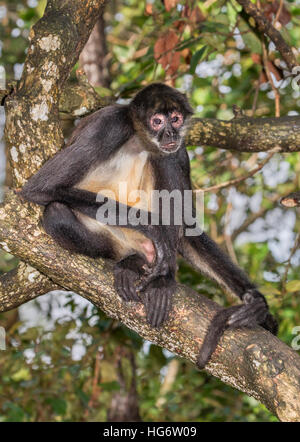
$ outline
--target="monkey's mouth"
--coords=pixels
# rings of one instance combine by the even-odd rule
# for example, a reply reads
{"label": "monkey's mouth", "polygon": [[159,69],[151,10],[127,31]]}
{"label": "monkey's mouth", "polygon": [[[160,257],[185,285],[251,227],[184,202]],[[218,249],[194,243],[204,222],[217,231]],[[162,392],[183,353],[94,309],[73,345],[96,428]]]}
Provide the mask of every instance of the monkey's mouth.
{"label": "monkey's mouth", "polygon": [[177,150],[177,143],[175,142],[171,142],[167,143],[161,146],[162,150],[166,152],[172,152],[176,150]]}

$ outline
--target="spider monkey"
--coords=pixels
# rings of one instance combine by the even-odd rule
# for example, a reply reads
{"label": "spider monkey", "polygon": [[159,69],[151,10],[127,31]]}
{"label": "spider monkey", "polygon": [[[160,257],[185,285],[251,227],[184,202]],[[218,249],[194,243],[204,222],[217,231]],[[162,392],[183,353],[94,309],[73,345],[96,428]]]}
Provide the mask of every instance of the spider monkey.
{"label": "spider monkey", "polygon": [[[204,233],[188,237],[186,224],[183,218],[181,224],[175,222],[177,208],[170,204],[170,224],[165,226],[160,215],[157,223],[151,224],[150,194],[152,190],[179,191],[184,201],[185,190],[191,191],[190,164],[184,141],[185,131],[193,111],[185,95],[164,84],[154,83],[141,90],[128,105],[113,105],[100,110],[82,119],[65,147],[44,165],[25,185],[20,193],[24,199],[44,206],[43,223],[45,230],[63,247],[73,252],[95,257],[110,258],[114,260],[115,287],[120,297],[125,301],[143,302],[148,322],[154,327],[159,327],[167,318],[172,306],[172,296],[175,289],[176,255],[180,254],[198,270],[215,281],[224,289],[240,297],[242,304],[220,310],[211,322],[198,357],[198,367],[203,368],[211,357],[225,329],[240,327],[254,327],[259,324],[276,335],[277,323],[270,313],[264,297],[222,250]],[[97,215],[99,210],[109,207],[114,211],[115,221],[100,222]],[[130,191],[142,191],[150,198],[137,198],[134,203],[129,202],[127,196]],[[127,184],[127,194],[117,196],[119,183]],[[147,222],[135,222],[143,215]]]}

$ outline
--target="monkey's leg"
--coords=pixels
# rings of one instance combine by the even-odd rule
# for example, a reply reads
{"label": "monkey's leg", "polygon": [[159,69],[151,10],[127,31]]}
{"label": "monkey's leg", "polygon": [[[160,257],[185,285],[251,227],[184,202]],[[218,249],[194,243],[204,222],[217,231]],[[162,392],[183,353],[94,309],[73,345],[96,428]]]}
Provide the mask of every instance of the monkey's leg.
{"label": "monkey's leg", "polygon": [[[151,213],[143,211],[107,198],[103,201],[97,201],[97,194],[86,190],[71,188],[59,188],[55,195],[55,199],[65,204],[73,209],[82,213],[93,219],[103,222],[103,220],[99,220],[97,214],[99,209],[105,204],[105,209],[110,209],[112,214],[115,216],[111,225],[108,218],[107,225],[121,226],[132,229],[142,233],[152,241],[155,247],[155,261],[148,267],[148,271],[138,288],[140,290],[144,290],[149,283],[160,276],[165,276],[176,268],[176,252],[178,241],[178,226],[171,226],[151,225]],[[141,218],[147,223],[131,223],[133,212],[140,212]]]}
{"label": "monkey's leg", "polygon": [[71,209],[62,203],[54,202],[45,207],[43,219],[43,224],[46,231],[51,236],[63,247],[71,251],[72,252],[84,254],[94,258],[99,257],[115,259],[115,256],[113,244],[110,238],[104,234],[92,232],[80,222]]}
{"label": "monkey's leg", "polygon": [[[78,219],[71,209],[62,203],[55,202],[48,205],[44,212],[43,224],[46,231],[51,236],[63,247],[73,252],[87,255],[94,258],[99,257],[116,259],[116,253],[114,253],[114,245],[112,240],[107,235],[99,233],[92,232],[82,223]],[[143,257],[137,254],[132,254],[122,259],[115,264],[114,272],[115,276],[115,287],[121,298],[126,301],[144,302],[138,295],[136,288],[137,283],[143,273],[143,268],[147,263]]]}
{"label": "monkey's leg", "polygon": [[244,304],[220,310],[213,319],[209,327],[198,358],[198,364],[199,368],[203,368],[209,360],[217,345],[220,338],[225,330],[229,328],[245,327],[252,328],[258,325],[262,326],[273,334],[277,334],[277,323],[270,313],[268,307],[267,303],[264,297],[249,280],[239,267],[232,263],[229,257],[203,232],[201,235],[193,237],[185,237],[180,247],[180,253],[198,270],[217,282],[223,288],[239,297]]}
{"label": "monkey's leg", "polygon": [[[116,204],[117,225],[124,226],[140,231],[153,241],[155,248],[155,262],[151,265],[137,255],[131,255],[117,263],[115,269],[115,287],[123,300],[143,301],[146,309],[148,322],[154,327],[158,327],[166,320],[172,304],[172,298],[175,288],[176,250],[177,239],[172,239],[172,234],[162,228],[165,226],[137,225],[131,226],[128,222],[128,217],[122,218],[118,217],[121,204],[112,200],[112,204]],[[112,249],[112,245],[105,236],[101,239],[98,235],[99,241],[95,246],[95,234],[91,232],[82,225],[69,207],[95,219],[97,211],[102,203],[96,202],[96,195],[88,191],[73,189],[61,189],[60,194],[56,197],[61,198],[61,202],[50,203],[45,212],[45,230],[50,234],[64,247],[75,252],[82,253],[92,256],[112,257],[104,254],[100,246],[102,242],[108,245],[105,249],[106,253]],[[67,225],[63,220],[67,215],[68,219]],[[63,212],[57,216],[57,208]],[[70,225],[74,226],[70,233]],[[173,233],[176,237],[176,228]],[[129,206],[127,210],[133,210]]]}
{"label": "monkey's leg", "polygon": [[[116,255],[114,252],[113,242],[107,235],[99,233],[92,232],[80,222],[71,209],[62,203],[55,202],[48,205],[44,212],[43,222],[46,232],[52,236],[61,246],[73,252],[87,255],[94,258],[99,257],[116,259]],[[136,288],[136,284],[142,273],[142,267],[145,263],[142,257],[135,255],[131,255],[116,263],[114,271],[115,275],[115,287],[122,299],[126,301],[135,301],[142,302],[137,293]]]}

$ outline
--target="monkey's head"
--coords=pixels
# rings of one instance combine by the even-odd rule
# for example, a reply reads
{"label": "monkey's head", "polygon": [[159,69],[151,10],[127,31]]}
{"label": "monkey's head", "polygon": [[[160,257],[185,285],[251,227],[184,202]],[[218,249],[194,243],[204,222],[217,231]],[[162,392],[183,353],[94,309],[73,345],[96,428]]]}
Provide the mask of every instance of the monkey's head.
{"label": "monkey's head", "polygon": [[184,144],[185,128],[190,117],[193,111],[185,95],[175,89],[161,83],[153,83],[140,91],[134,98],[130,104],[130,109],[135,129],[145,145],[147,149],[154,153],[167,155],[175,152]]}

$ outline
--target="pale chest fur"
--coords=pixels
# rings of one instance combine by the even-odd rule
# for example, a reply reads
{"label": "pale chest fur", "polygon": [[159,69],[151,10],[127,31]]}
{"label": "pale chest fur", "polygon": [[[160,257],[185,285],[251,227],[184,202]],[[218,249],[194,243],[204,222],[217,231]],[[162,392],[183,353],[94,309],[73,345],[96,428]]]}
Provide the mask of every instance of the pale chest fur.
{"label": "pale chest fur", "polygon": [[154,183],[153,175],[149,159],[149,153],[143,149],[137,137],[134,136],[123,145],[116,155],[96,167],[77,184],[76,187],[94,192],[99,193],[128,205],[145,208],[149,209],[151,200],[150,195],[152,189],[153,191]]}
{"label": "pale chest fur", "polygon": [[[151,192],[154,187],[154,180],[148,152],[143,149],[137,137],[134,136],[126,143],[122,147],[115,156],[92,169],[75,187],[85,189],[97,194],[99,193],[124,204],[147,210],[151,209]],[[112,226],[106,225],[79,212],[75,212],[78,218],[90,231],[102,233],[109,236],[112,240],[118,259],[120,259],[135,251],[145,255],[146,259],[151,263],[154,255],[154,248],[151,241],[138,231],[122,227]]]}

